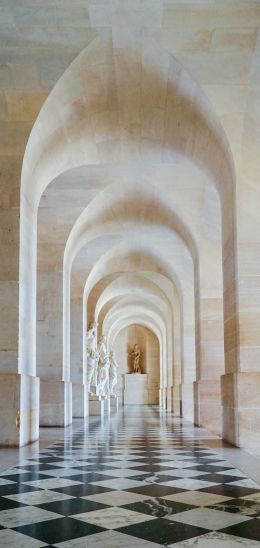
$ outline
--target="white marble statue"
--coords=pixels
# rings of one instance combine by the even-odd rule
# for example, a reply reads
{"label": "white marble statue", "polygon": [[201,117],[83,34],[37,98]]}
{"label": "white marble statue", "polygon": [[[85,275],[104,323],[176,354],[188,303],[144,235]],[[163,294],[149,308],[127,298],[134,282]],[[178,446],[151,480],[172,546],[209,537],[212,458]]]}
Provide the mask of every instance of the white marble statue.
{"label": "white marble statue", "polygon": [[91,386],[97,385],[96,384],[97,371],[98,361],[97,336],[97,326],[98,326],[97,322],[92,322],[87,333],[87,379],[88,393],[92,396],[96,395],[91,392]]}
{"label": "white marble statue", "polygon": [[105,397],[108,393],[109,387],[109,369],[110,365],[109,356],[107,349],[106,335],[105,337],[104,335],[99,338],[98,343],[98,355],[99,353],[98,365],[97,382],[98,394]]}
{"label": "white marble statue", "polygon": [[117,383],[118,378],[118,365],[115,358],[115,352],[111,350],[109,359],[110,359],[109,379],[109,383],[110,395],[112,396],[116,396],[116,395],[114,390]]}

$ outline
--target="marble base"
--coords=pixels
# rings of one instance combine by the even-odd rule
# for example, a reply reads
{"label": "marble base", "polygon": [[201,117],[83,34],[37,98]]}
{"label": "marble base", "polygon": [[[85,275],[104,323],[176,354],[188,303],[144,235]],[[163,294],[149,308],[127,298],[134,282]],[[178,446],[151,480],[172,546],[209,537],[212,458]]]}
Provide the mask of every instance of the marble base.
{"label": "marble base", "polygon": [[72,383],[53,379],[48,380],[40,380],[40,426],[55,426],[66,427],[72,423]]}
{"label": "marble base", "polygon": [[86,404],[86,400],[88,400],[88,397],[87,386],[82,384],[72,383],[72,414],[73,418],[85,418],[88,414],[88,407]]}
{"label": "marble base", "polygon": [[100,398],[98,399],[89,399],[89,415],[92,416],[99,416],[103,417],[104,413],[104,400],[101,400]]}
{"label": "marble base", "polygon": [[180,395],[180,384],[177,384],[172,387],[173,399],[173,413],[175,416],[179,416],[181,415],[180,400],[181,400]]}
{"label": "marble base", "polygon": [[134,374],[125,374],[124,393],[124,405],[147,405],[149,402],[148,398],[147,375],[145,374],[134,373]]}
{"label": "marble base", "polygon": [[170,412],[174,411],[173,410],[173,387],[171,386],[172,387],[167,387],[166,392],[166,402],[167,410]]}
{"label": "marble base", "polygon": [[119,401],[117,396],[110,396],[110,408],[111,412],[118,412],[119,406]]}
{"label": "marble base", "polygon": [[104,400],[104,412],[109,415],[110,415],[110,397],[106,397],[108,398]]}
{"label": "marble base", "polygon": [[194,420],[194,395],[193,382],[189,383],[184,383],[180,385],[181,403],[181,415],[185,418],[193,422]]}
{"label": "marble base", "polygon": [[0,446],[23,446],[39,439],[39,378],[26,375],[14,374],[0,374],[0,414],[1,418],[0,425]]}
{"label": "marble base", "polygon": [[202,426],[214,433],[221,436],[222,434],[222,416],[221,393],[220,379],[215,379],[213,380],[200,380],[193,383],[194,389],[194,408],[195,412],[194,421],[197,426]]}
{"label": "marble base", "polygon": [[159,404],[162,409],[166,409],[167,407],[167,389],[164,387],[159,389]]}
{"label": "marble base", "polygon": [[233,444],[233,445],[258,452],[260,447],[260,373],[254,372],[242,372],[238,373],[231,373],[221,376],[221,384],[223,415],[223,438]]}

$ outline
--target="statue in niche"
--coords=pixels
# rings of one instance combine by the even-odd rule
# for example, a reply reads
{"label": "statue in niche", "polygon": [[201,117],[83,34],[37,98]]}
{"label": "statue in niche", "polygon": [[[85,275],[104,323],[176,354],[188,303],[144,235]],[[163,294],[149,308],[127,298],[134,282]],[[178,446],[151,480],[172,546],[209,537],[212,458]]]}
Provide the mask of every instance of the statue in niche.
{"label": "statue in niche", "polygon": [[88,393],[92,396],[96,396],[91,391],[91,386],[95,386],[96,384],[97,371],[98,361],[97,336],[97,330],[98,322],[92,322],[89,327],[87,334],[87,381]]}
{"label": "statue in niche", "polygon": [[20,412],[18,409],[16,416],[16,427],[19,431],[20,429]]}
{"label": "statue in niche", "polygon": [[109,388],[109,372],[110,364],[109,355],[107,349],[107,345],[106,336],[102,335],[99,339],[98,344],[98,354],[99,356],[98,361],[97,384],[98,394],[102,396],[106,396],[108,392]]}
{"label": "statue in niche", "polygon": [[114,391],[115,387],[117,383],[118,377],[118,365],[115,358],[115,352],[111,350],[109,359],[110,359],[109,379],[109,383],[110,395],[115,397],[116,395]]}
{"label": "statue in niche", "polygon": [[133,365],[133,373],[142,373],[140,362],[141,358],[141,352],[139,347],[138,344],[135,344],[133,350],[132,349]]}

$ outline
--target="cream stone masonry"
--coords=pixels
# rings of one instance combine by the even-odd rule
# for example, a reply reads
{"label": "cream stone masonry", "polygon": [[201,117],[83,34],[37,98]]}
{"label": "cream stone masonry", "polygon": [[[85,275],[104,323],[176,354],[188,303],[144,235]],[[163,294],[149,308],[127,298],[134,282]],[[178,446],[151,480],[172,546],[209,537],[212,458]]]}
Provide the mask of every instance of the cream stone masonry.
{"label": "cream stone masonry", "polygon": [[115,0],[44,0],[3,1],[0,8],[0,250],[0,301],[1,305],[0,360],[1,407],[0,444],[23,445],[38,438],[39,424],[66,426],[75,417],[85,417],[89,412],[102,415],[104,403],[88,402],[86,332],[90,321],[98,321],[98,336],[107,335],[108,351],[115,350],[120,372],[118,390],[123,401],[129,346],[135,344],[135,336],[145,355],[146,399],[211,430],[237,446],[260,452],[259,414],[260,410],[260,195],[258,182],[260,137],[260,6],[257,0],[135,0],[131,2]]}

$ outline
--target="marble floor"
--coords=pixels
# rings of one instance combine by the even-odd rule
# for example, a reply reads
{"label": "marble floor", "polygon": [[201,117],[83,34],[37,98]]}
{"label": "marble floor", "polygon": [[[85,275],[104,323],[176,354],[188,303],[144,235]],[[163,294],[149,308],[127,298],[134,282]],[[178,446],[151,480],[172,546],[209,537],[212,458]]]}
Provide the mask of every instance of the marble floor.
{"label": "marble floor", "polygon": [[21,459],[15,467],[0,473],[0,547],[35,548],[50,546],[69,548],[154,548],[162,546],[174,547],[225,548],[260,547],[260,485],[224,457],[224,449],[219,450],[216,437],[164,412],[155,407],[129,406],[101,422],[91,420],[74,430],[65,430],[64,438]]}

